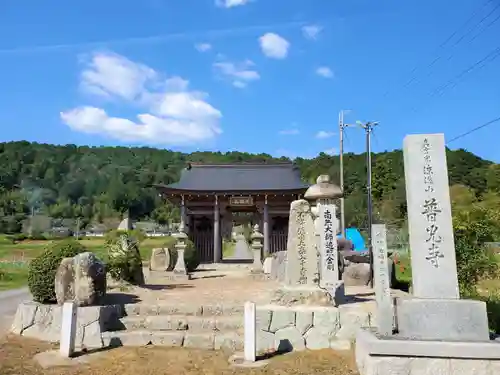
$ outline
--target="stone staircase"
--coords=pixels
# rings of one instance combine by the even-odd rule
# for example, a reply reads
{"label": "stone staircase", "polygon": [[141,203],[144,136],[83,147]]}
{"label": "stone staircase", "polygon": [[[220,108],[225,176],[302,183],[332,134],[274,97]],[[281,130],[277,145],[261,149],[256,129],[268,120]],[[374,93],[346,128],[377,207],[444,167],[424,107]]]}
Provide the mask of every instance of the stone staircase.
{"label": "stone staircase", "polygon": [[243,306],[195,305],[171,305],[161,304],[155,305],[134,304],[125,306],[123,317],[113,322],[109,322],[106,332],[102,333],[103,344],[113,346],[142,346],[150,344],[163,346],[196,348],[210,350],[216,350],[225,349],[234,351],[243,349]]}

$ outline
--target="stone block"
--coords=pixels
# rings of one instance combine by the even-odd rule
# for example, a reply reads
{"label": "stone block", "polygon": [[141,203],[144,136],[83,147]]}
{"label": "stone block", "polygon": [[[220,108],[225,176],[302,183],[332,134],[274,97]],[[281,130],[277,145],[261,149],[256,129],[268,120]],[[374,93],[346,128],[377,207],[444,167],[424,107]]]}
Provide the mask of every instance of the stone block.
{"label": "stone block", "polygon": [[489,340],[489,332],[486,305],[483,301],[451,299],[450,300],[438,299],[397,298],[397,324],[399,336],[419,340],[441,340],[484,341]]}
{"label": "stone block", "polygon": [[215,343],[215,334],[211,333],[191,333],[187,332],[184,338],[184,342],[183,346],[190,348],[195,348],[207,350],[213,350]]}
{"label": "stone block", "polygon": [[324,333],[321,328],[313,327],[308,330],[304,336],[306,343],[307,350],[308,349],[314,350],[330,348],[330,340],[329,336]]}
{"label": "stone block", "polygon": [[151,341],[152,345],[164,346],[173,347],[179,347],[183,345],[184,339],[184,332],[180,331],[156,331],[151,333]]}
{"label": "stone block", "polygon": [[281,352],[299,351],[306,349],[304,338],[300,332],[294,327],[287,327],[276,331],[275,336],[276,348]]}
{"label": "stone block", "polygon": [[340,328],[340,321],[339,310],[335,308],[327,308],[323,309],[314,311],[313,326],[321,331],[325,336],[328,340],[336,334]]}
{"label": "stone block", "polygon": [[297,310],[296,313],[296,317],[295,326],[301,335],[304,335],[313,325],[313,311],[309,310]]}
{"label": "stone block", "polygon": [[256,344],[257,352],[260,353],[265,352],[272,351],[277,349],[275,343],[275,337],[274,333],[264,331],[257,329],[256,336]]}
{"label": "stone block", "polygon": [[269,331],[274,333],[279,330],[287,327],[295,325],[295,311],[285,308],[279,308],[274,310],[272,314],[272,318]]}
{"label": "stone block", "polygon": [[271,255],[270,257],[266,257],[263,263],[263,270],[264,274],[269,275],[271,274],[272,265],[272,261],[273,259]]}
{"label": "stone block", "polygon": [[343,351],[347,351],[351,350],[352,342],[348,340],[341,340],[334,339],[330,340],[330,348],[334,350]]}
{"label": "stone block", "polygon": [[266,307],[263,307],[257,306],[256,311],[256,328],[265,331],[269,331],[270,329],[271,322],[272,316],[272,310]]}
{"label": "stone block", "polygon": [[244,346],[244,338],[236,333],[232,332],[225,333],[216,333],[214,341],[214,350],[228,350],[232,352],[243,350]]}

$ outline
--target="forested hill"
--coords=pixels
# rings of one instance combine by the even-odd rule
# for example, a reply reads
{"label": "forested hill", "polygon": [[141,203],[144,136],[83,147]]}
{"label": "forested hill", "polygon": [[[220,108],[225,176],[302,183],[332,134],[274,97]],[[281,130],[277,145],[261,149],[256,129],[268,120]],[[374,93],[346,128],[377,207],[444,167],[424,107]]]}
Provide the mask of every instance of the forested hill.
{"label": "forested hill", "polygon": [[[188,154],[151,148],[99,147],[78,147],[74,145],[59,146],[24,142],[0,143],[0,232],[10,232],[20,230],[20,223],[32,211],[60,219],[72,219],[79,217],[83,225],[119,217],[129,208],[131,217],[138,219],[153,219],[163,223],[179,214],[174,209],[160,200],[154,190],[146,187],[154,183],[172,183],[178,179],[180,171],[188,161],[203,162],[260,162],[278,160],[266,154],[199,152]],[[376,153],[373,158],[373,179],[374,213],[386,222],[396,224],[402,221],[406,212],[402,151]],[[488,190],[500,191],[500,172],[496,165],[463,150],[448,151],[450,184],[460,184],[473,188],[478,197]],[[350,153],[345,155],[346,223],[363,227],[366,219],[365,183],[366,179],[365,154],[356,155]],[[295,159],[305,181],[313,182],[318,175],[324,173],[330,174],[334,181],[338,181],[339,157],[322,154],[313,159]]]}

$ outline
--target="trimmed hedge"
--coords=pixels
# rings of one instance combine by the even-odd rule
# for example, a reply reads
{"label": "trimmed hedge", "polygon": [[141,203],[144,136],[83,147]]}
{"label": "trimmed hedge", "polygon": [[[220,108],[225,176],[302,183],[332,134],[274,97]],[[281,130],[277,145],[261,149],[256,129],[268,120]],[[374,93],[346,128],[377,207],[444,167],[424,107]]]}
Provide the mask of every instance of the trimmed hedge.
{"label": "trimmed hedge", "polygon": [[30,262],[28,273],[28,286],[34,300],[41,303],[51,303],[56,301],[55,288],[55,278],[56,272],[63,258],[72,257],[87,250],[84,246],[74,239],[67,239],[52,242],[48,245],[44,252]]}

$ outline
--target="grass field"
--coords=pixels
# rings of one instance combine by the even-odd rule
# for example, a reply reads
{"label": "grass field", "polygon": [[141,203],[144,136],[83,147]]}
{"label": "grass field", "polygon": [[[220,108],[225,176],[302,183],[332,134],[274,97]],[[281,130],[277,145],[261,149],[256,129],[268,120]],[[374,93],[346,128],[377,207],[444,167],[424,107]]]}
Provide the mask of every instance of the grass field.
{"label": "grass field", "polygon": [[[51,241],[32,241],[28,240],[14,244],[3,241],[0,242],[0,290],[16,288],[26,285],[28,266],[30,260],[40,255]],[[141,244],[140,249],[141,255],[143,260],[149,260],[153,248],[162,247],[167,243],[168,239],[167,237],[146,238]],[[104,238],[86,238],[79,241],[90,251],[94,253],[101,259],[106,258],[106,250],[104,244]]]}

